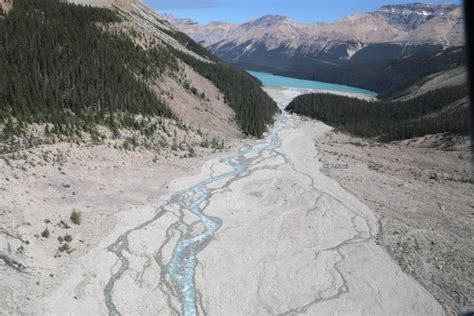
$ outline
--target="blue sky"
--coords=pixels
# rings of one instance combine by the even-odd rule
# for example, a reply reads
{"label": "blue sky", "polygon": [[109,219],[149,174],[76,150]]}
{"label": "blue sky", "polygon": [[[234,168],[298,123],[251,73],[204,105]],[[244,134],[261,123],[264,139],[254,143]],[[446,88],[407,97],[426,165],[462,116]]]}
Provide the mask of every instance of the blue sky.
{"label": "blue sky", "polygon": [[[319,0],[146,0],[144,1],[162,13],[167,12],[181,18],[190,18],[201,23],[207,23],[211,21],[223,21],[236,23],[240,23],[269,14],[276,14],[288,16],[299,22],[331,22],[356,12],[364,12],[373,11],[385,4],[393,4],[418,2],[414,0]],[[462,0],[430,0],[429,3],[452,3],[461,4]]]}

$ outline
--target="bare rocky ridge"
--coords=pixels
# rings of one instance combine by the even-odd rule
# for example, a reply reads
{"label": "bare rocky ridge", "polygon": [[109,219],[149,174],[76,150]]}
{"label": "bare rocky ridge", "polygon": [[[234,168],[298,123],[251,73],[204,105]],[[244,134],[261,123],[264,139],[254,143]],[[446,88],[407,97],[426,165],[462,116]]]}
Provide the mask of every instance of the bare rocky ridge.
{"label": "bare rocky ridge", "polygon": [[331,23],[298,23],[286,17],[269,15],[240,25],[218,22],[203,25],[187,20],[174,19],[171,15],[163,15],[166,19],[221,58],[233,63],[271,69],[279,69],[279,64],[284,63],[304,64],[309,63],[342,63],[355,57],[360,58],[358,53],[363,50],[367,52],[373,49],[383,49],[391,54],[408,55],[417,52],[431,52],[464,45],[464,29],[462,11],[459,6],[452,5],[408,4],[406,5],[384,6],[375,12],[355,14]]}
{"label": "bare rocky ridge", "polygon": [[413,44],[430,44],[435,43],[443,45],[444,48],[463,45],[465,41],[463,13],[461,8],[456,8],[441,15],[436,15],[420,25],[411,32],[410,32],[396,41],[402,44],[412,45]]}
{"label": "bare rocky ridge", "polygon": [[[412,43],[446,44],[446,46],[459,46],[464,44],[462,19],[462,12],[458,5],[433,5],[416,4],[412,5],[384,6],[375,12],[355,14],[332,23],[325,24],[321,23],[300,23],[293,21],[287,17],[270,15],[239,25],[220,22],[215,22],[205,25],[194,23],[188,19],[176,19],[168,14],[162,16],[199,42],[217,53],[224,46],[238,46],[243,43],[251,42],[252,46],[262,43],[269,49],[274,49],[278,47],[285,47],[290,49],[307,48],[312,45],[312,49],[304,51],[313,55],[318,53],[317,47],[320,51],[330,49],[331,43],[343,42],[352,43],[356,49],[358,44],[362,46],[373,43],[388,43],[393,42]],[[445,30],[445,34],[434,33],[430,30],[433,26]],[[340,56],[346,58],[351,56]]]}
{"label": "bare rocky ridge", "polygon": [[407,89],[399,93],[399,95],[394,99],[402,101],[413,98],[434,90],[439,89],[446,87],[451,87],[456,86],[463,85],[467,83],[467,69],[464,67],[459,67],[451,70],[444,71],[428,76],[424,78]]}
{"label": "bare rocky ridge", "polygon": [[12,0],[0,0],[0,14],[3,13],[7,13],[11,10],[12,6]]}
{"label": "bare rocky ridge", "polygon": [[393,40],[404,33],[390,25],[379,16],[367,14],[360,14],[343,19],[332,24],[311,24],[297,23],[286,17],[278,16],[267,16],[239,25],[223,23],[213,23],[202,26],[198,24],[183,23],[167,15],[168,20],[173,23],[184,32],[219,56],[236,61],[244,55],[250,55],[262,49],[269,51],[279,49],[288,57],[307,56],[315,56],[321,53],[331,52],[332,49],[338,49],[341,45],[346,46],[346,53],[341,53],[340,58],[346,58],[367,44]]}
{"label": "bare rocky ridge", "polygon": [[418,29],[418,27],[434,17],[446,16],[460,7],[456,5],[443,4],[439,5],[434,5],[426,3],[414,3],[412,4],[390,5],[383,6],[375,12],[382,16],[392,25],[407,32]]}

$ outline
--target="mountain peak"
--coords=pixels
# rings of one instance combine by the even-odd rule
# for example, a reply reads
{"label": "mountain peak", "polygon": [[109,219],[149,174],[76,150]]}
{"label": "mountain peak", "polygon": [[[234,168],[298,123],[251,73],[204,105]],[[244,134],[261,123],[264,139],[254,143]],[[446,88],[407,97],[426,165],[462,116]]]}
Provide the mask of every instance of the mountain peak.
{"label": "mountain peak", "polygon": [[173,15],[169,13],[165,13],[160,16],[164,19],[172,24],[179,26],[190,26],[198,24],[198,23],[188,18],[177,18]]}
{"label": "mountain peak", "polygon": [[384,5],[374,13],[382,16],[392,25],[404,31],[408,31],[415,30],[416,28],[430,19],[437,16],[449,15],[452,11],[457,9],[460,5],[448,4],[440,4],[411,3],[407,4]]}
{"label": "mountain peak", "polygon": [[211,26],[219,26],[230,25],[232,24],[224,21],[211,21],[213,22],[209,22],[208,25]]}
{"label": "mountain peak", "polygon": [[451,4],[441,4],[419,3],[406,3],[408,4],[403,4],[385,5],[379,8],[376,12],[383,13],[394,13],[407,15],[411,14],[428,15],[438,15],[444,12],[448,12],[453,10],[459,7],[459,5]]}
{"label": "mountain peak", "polygon": [[265,26],[270,27],[281,23],[286,21],[290,21],[289,17],[280,15],[266,15],[264,16],[259,18],[248,22],[243,24],[246,26],[253,27],[259,26],[257,27]]}
{"label": "mountain peak", "polygon": [[256,20],[284,20],[289,18],[286,16],[275,14],[277,15],[267,14]]}

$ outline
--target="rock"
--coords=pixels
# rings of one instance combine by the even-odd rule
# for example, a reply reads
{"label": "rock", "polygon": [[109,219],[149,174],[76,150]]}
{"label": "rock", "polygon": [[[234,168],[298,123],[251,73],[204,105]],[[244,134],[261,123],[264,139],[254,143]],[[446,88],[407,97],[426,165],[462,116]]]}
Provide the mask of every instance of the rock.
{"label": "rock", "polygon": [[17,261],[9,257],[5,254],[4,253],[0,253],[0,259],[2,259],[6,265],[18,271],[19,272],[25,272],[23,271],[27,268],[24,265]]}

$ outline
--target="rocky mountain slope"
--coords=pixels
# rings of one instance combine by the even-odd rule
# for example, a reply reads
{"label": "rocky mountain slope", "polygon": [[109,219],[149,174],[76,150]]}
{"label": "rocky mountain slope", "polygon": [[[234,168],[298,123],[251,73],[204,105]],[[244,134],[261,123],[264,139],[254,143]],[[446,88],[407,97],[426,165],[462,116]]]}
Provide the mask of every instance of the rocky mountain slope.
{"label": "rocky mountain slope", "polygon": [[397,94],[392,96],[395,100],[408,100],[432,91],[448,87],[453,87],[462,85],[467,83],[467,69],[464,67],[457,68],[433,74],[424,78],[412,86],[405,90],[401,91]]}
{"label": "rocky mountain slope", "polygon": [[10,11],[12,7],[12,5],[11,0],[0,0],[0,15],[2,15]]}
{"label": "rocky mountain slope", "polygon": [[415,4],[397,5],[386,5],[381,7],[376,13],[384,17],[388,23],[399,29],[409,32],[415,30],[420,26],[433,18],[450,15],[454,10],[458,10],[459,6],[446,4],[434,5],[419,3],[413,3]]}
{"label": "rocky mountain slope", "polygon": [[[389,86],[367,83],[371,78],[364,73],[358,72],[359,80],[354,80],[336,77],[335,70],[350,69],[348,73],[353,73],[355,67],[376,62],[391,63],[415,55],[435,55],[440,52],[464,45],[464,31],[462,9],[455,5],[407,4],[384,6],[374,12],[355,14],[332,23],[298,23],[287,17],[269,15],[240,25],[218,22],[203,25],[187,20],[176,19],[169,15],[163,16],[169,21],[212,52],[226,61],[247,68],[307,78],[355,85],[371,89],[378,92],[383,91]],[[382,79],[379,74],[375,81]]]}
{"label": "rocky mountain slope", "polygon": [[239,25],[220,22],[215,22],[205,25],[194,23],[188,19],[175,19],[170,15],[163,16],[205,47],[209,47],[211,51],[228,60],[236,61],[256,53],[260,50],[272,51],[277,50],[289,57],[309,58],[314,57],[320,59],[325,58],[329,60],[349,59],[366,46],[376,43],[392,43],[414,45],[427,45],[434,49],[438,46],[446,47],[459,46],[464,44],[463,33],[462,13],[459,6],[451,5],[412,4],[410,5],[400,5],[384,6],[375,12],[355,14],[332,23],[325,24],[317,23],[312,24],[296,22],[287,17],[270,15]]}

